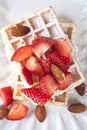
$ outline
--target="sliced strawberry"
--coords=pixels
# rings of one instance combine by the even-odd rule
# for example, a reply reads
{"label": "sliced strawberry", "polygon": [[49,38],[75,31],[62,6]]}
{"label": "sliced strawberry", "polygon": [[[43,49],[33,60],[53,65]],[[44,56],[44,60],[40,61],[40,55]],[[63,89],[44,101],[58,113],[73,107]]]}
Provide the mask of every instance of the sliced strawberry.
{"label": "sliced strawberry", "polygon": [[41,36],[37,36],[32,42],[32,44],[36,44],[38,42],[42,42],[43,41],[53,45],[54,43],[55,45],[56,40],[53,39],[49,37]]}
{"label": "sliced strawberry", "polygon": [[13,100],[13,96],[12,98],[13,94],[13,92],[11,86],[7,86],[7,87],[0,88],[0,96],[3,101],[5,106],[7,106],[11,104]]}
{"label": "sliced strawberry", "polygon": [[69,67],[69,65],[64,63],[61,59],[56,51],[49,51],[47,55],[51,62],[58,66],[59,67],[64,71],[67,71]]}
{"label": "sliced strawberry", "polygon": [[50,62],[49,58],[45,59],[41,58],[40,61],[40,63],[45,73],[46,71],[46,73],[50,72],[50,68],[51,60]]}
{"label": "sliced strawberry", "polygon": [[67,88],[72,82],[72,74],[70,72],[66,72],[65,74],[65,78],[63,80],[59,80],[57,81],[61,84],[58,85],[58,89],[61,90],[63,90]]}
{"label": "sliced strawberry", "polygon": [[23,94],[24,94],[34,102],[37,103],[37,104],[42,106],[43,105],[47,103],[47,102],[51,97],[43,92],[41,89],[42,88],[25,88],[21,90]]}
{"label": "sliced strawberry", "polygon": [[31,57],[33,55],[33,51],[32,50],[31,45],[25,45],[27,46],[23,46],[17,49],[13,55],[11,59],[11,61],[15,61],[20,62],[18,61],[23,61],[29,57]]}
{"label": "sliced strawberry", "polygon": [[31,85],[33,83],[32,79],[32,75],[30,71],[25,67],[22,69],[22,73],[27,82]]}
{"label": "sliced strawberry", "polygon": [[51,64],[51,72],[56,80],[59,81],[64,79],[65,75],[63,71],[57,66],[53,64]]}
{"label": "sliced strawberry", "polygon": [[52,96],[52,95],[58,87],[58,85],[55,80],[52,76],[51,74],[47,74],[43,76],[40,78],[40,87],[44,93],[45,93]]}
{"label": "sliced strawberry", "polygon": [[54,44],[53,45],[53,49],[55,52],[56,50],[58,54],[65,63],[70,63],[71,61],[71,51],[69,43],[65,40],[67,39],[60,39]]}
{"label": "sliced strawberry", "polygon": [[32,45],[33,51],[38,58],[40,58],[52,45],[53,43],[54,45],[54,40],[50,39],[52,38],[43,37],[39,36],[40,37],[36,37],[32,42]]}
{"label": "sliced strawberry", "polygon": [[9,120],[19,120],[23,118],[24,118],[28,111],[28,107],[20,103],[14,102],[16,103],[13,103],[9,112],[6,118]]}
{"label": "sliced strawberry", "polygon": [[41,65],[40,64],[37,58],[33,56],[31,57],[30,58],[26,60],[26,68],[32,72],[34,74],[36,74],[40,76],[44,74],[44,72]]}

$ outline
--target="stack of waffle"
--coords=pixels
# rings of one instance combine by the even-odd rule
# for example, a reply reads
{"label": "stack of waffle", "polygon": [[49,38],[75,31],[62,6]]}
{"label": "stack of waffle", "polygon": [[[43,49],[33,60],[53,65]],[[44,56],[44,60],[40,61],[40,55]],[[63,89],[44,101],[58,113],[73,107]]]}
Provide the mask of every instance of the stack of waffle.
{"label": "stack of waffle", "polygon": [[[71,50],[73,62],[70,66],[69,70],[73,75],[73,81],[71,85],[66,89],[65,90],[61,90],[55,91],[55,92],[49,102],[49,104],[67,105],[70,94],[73,92],[74,88],[83,83],[84,82],[84,78],[78,66],[76,56],[75,57],[76,49],[75,41],[76,35],[76,29],[75,25],[71,22],[63,21],[65,20],[60,20],[58,19],[54,10],[51,6],[49,6],[41,11],[26,17],[15,23],[5,27],[1,29],[1,34],[5,44],[5,48],[7,57],[10,62],[12,61],[10,60],[15,51],[20,47],[29,44],[31,44],[33,39],[37,36],[43,36],[50,37],[54,39],[66,38],[68,40],[72,51]],[[33,87],[36,83],[37,85],[37,80],[33,85],[29,85],[23,76],[21,72],[22,66],[23,66],[22,63],[15,62],[11,64],[14,64],[16,67],[16,77],[14,86],[13,91],[13,98],[17,100],[22,100],[29,101],[29,98],[25,97],[21,92],[21,88],[29,87]],[[30,28],[30,32],[27,34],[23,36],[17,37],[12,36],[11,31],[11,27],[17,25],[22,25],[27,26]]]}

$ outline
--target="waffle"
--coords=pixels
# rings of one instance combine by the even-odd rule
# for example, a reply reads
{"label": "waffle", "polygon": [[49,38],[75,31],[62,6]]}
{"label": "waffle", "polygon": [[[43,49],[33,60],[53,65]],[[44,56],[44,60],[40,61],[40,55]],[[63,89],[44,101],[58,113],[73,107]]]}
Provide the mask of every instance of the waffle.
{"label": "waffle", "polygon": [[66,36],[67,38],[67,34],[69,39],[72,43],[72,47],[73,46],[75,54],[77,51],[76,47],[77,49],[76,42],[77,28],[77,27],[72,21],[68,20],[60,19],[60,23],[62,28],[63,29]]}
{"label": "waffle", "polygon": [[[58,19],[57,18],[56,14],[54,10],[51,6],[49,6],[41,11],[26,17],[17,22],[5,27],[1,29],[1,34],[5,44],[5,48],[7,56],[9,60],[9,62],[11,58],[14,53],[18,48],[27,44],[31,44],[33,39],[37,36],[43,36],[50,37],[54,39],[66,38],[69,42],[72,52],[72,57],[73,61],[71,65],[70,66],[69,71],[71,71],[73,75],[73,82],[67,89],[63,90],[59,90],[55,92],[50,102],[54,104],[54,102],[57,102],[57,104],[67,104],[68,98],[73,89],[77,86],[84,82],[84,78],[78,66],[75,56],[75,48],[74,39],[73,39],[75,35],[74,26],[72,23],[62,22],[60,25],[60,20]],[[20,91],[21,88],[28,87],[32,87],[39,83],[37,79],[33,85],[29,85],[26,81],[21,72],[22,66],[24,65],[20,62],[21,63],[14,62],[16,63],[11,63],[14,64],[16,66],[17,70],[17,74],[15,84],[13,90],[14,88],[13,95],[14,99],[23,100],[29,100],[28,98],[23,95],[22,94]],[[31,31],[27,34],[23,36],[19,37],[15,37],[11,35],[11,27],[15,25],[24,25],[29,27]],[[57,96],[59,96],[63,95],[64,93],[64,100],[61,101]],[[71,29],[71,31],[68,30]],[[69,25],[71,24],[72,26]],[[66,35],[64,34],[66,33]],[[70,37],[70,41],[69,39]],[[56,99],[57,97],[57,101]],[[64,32],[65,30],[65,33]]]}

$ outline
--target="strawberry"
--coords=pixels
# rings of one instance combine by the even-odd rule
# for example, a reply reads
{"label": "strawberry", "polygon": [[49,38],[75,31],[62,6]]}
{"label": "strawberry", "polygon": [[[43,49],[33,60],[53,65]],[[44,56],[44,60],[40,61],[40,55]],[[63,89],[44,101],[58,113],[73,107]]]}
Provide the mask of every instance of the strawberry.
{"label": "strawberry", "polygon": [[65,74],[65,78],[62,80],[57,81],[61,84],[58,85],[58,87],[59,90],[63,90],[67,88],[72,82],[72,74],[70,72],[66,72]]}
{"label": "strawberry", "polygon": [[28,111],[28,107],[20,103],[14,102],[16,103],[13,103],[9,112],[6,118],[9,120],[19,120],[23,118],[24,118]]}
{"label": "strawberry", "polygon": [[38,58],[40,58],[47,50],[51,48],[51,47],[54,42],[55,41],[50,38],[44,37],[38,36],[40,37],[36,37],[32,42],[32,45],[33,51]]}
{"label": "strawberry", "polygon": [[55,80],[52,76],[51,74],[47,74],[43,76],[40,78],[40,87],[44,93],[52,96],[52,95],[58,87],[58,85]]}
{"label": "strawberry", "polygon": [[56,51],[49,51],[47,55],[51,62],[58,66],[59,67],[64,71],[67,71],[69,67],[69,65],[64,63],[61,59]]}
{"label": "strawberry", "polygon": [[32,75],[30,71],[25,67],[22,69],[22,73],[27,82],[31,85],[33,83],[32,79]]}
{"label": "strawberry", "polygon": [[23,46],[19,48],[16,50],[11,58],[11,61],[17,61],[18,62],[23,61],[29,57],[31,57],[33,55],[33,51],[32,50],[31,45],[25,45],[27,46]]}
{"label": "strawberry", "polygon": [[70,65],[71,59],[71,51],[69,43],[65,40],[67,39],[60,39],[54,44],[53,45],[53,49],[55,52],[56,50],[58,54],[65,63],[69,63]]}
{"label": "strawberry", "polygon": [[45,73],[46,71],[46,73],[50,72],[50,65],[51,63],[49,59],[50,58],[44,59],[41,58],[40,61],[40,63]]}
{"label": "strawberry", "polygon": [[7,106],[11,104],[13,100],[13,96],[12,98],[13,94],[13,92],[11,86],[7,86],[7,87],[0,88],[0,96],[3,101],[5,106]]}
{"label": "strawberry", "polygon": [[51,64],[51,72],[56,80],[59,81],[64,79],[65,75],[61,69],[57,66],[53,64]]}
{"label": "strawberry", "polygon": [[30,72],[34,73],[32,74],[36,74],[40,76],[41,76],[45,73],[44,72],[41,65],[40,64],[37,58],[33,56],[31,57],[28,59],[27,59],[25,64],[27,69],[31,71]]}
{"label": "strawberry", "polygon": [[47,101],[51,98],[50,95],[45,94],[41,89],[42,88],[25,88],[21,90],[23,94],[24,94],[34,102],[37,103],[37,104],[43,106],[46,102],[47,104]]}

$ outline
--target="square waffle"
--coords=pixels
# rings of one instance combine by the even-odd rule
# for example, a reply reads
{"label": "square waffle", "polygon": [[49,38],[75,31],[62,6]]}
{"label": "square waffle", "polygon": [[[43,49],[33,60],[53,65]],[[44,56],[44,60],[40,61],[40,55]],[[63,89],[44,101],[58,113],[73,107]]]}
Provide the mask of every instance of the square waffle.
{"label": "square waffle", "polygon": [[[75,55],[75,47],[74,40],[76,31],[75,28],[74,24],[62,21],[60,25],[60,20],[58,19],[54,10],[51,6],[50,6],[40,11],[29,16],[27,16],[19,21],[3,28],[1,30],[1,34],[5,44],[5,48],[7,56],[10,62],[11,62],[10,60],[15,51],[20,47],[29,44],[31,44],[33,39],[37,36],[43,36],[50,37],[54,39],[66,38],[69,42],[72,52],[71,51],[72,55],[73,62],[70,66],[69,70],[73,75],[73,82],[67,89],[63,90],[59,90],[55,92],[50,101],[52,103],[56,102],[56,104],[67,104],[70,93],[72,92],[74,88],[84,82],[84,78],[78,66],[77,61]],[[14,64],[16,66],[17,70],[17,74],[15,84],[13,90],[13,95],[14,99],[21,100],[29,100],[28,98],[23,95],[22,94],[20,90],[21,88],[28,87],[32,87],[39,83],[37,79],[34,84],[33,85],[29,85],[23,76],[23,75],[21,72],[22,66],[24,65],[20,62],[21,63],[14,62],[16,63],[11,63]],[[24,25],[29,27],[31,31],[27,34],[23,36],[19,37],[16,37],[12,36],[11,31],[11,27],[15,25]],[[66,35],[64,34],[66,33]],[[36,79],[38,78],[34,78]],[[65,30],[65,33],[64,32]]]}

